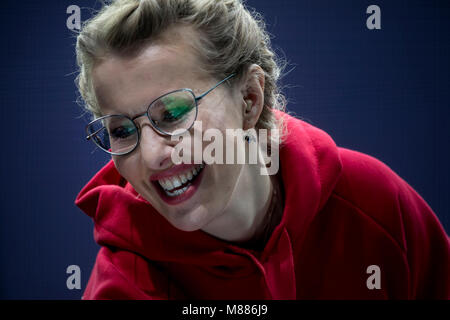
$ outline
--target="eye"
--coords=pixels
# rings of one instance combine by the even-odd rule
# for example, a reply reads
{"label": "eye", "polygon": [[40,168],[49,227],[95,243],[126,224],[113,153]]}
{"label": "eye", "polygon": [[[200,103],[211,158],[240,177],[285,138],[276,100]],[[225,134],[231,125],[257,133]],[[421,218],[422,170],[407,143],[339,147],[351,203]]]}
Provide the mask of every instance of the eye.
{"label": "eye", "polygon": [[163,114],[163,121],[170,122],[176,121],[180,119],[190,111],[192,110],[192,104],[184,103],[178,103],[176,104],[171,106],[167,106],[166,109]]}
{"label": "eye", "polygon": [[115,128],[110,131],[110,136],[115,139],[125,139],[131,136],[136,133],[136,131],[135,127],[129,126],[120,126]]}
{"label": "eye", "polygon": [[149,111],[149,115],[154,124],[160,129],[166,132],[171,132],[180,127],[184,127],[186,121],[193,120],[193,111],[196,107],[195,99],[192,93],[187,91],[178,91],[167,94],[155,101],[151,106]]}

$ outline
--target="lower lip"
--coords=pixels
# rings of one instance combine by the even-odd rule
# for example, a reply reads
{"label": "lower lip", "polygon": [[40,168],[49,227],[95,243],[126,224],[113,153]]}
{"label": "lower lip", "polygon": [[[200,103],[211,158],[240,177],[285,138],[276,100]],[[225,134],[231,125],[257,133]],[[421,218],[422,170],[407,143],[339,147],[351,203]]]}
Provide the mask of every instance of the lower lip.
{"label": "lower lip", "polygon": [[196,177],[194,181],[188,188],[185,192],[177,196],[172,197],[167,195],[164,190],[160,187],[159,183],[156,180],[154,183],[156,186],[157,191],[159,195],[163,201],[170,205],[176,205],[183,202],[188,200],[189,199],[195,194],[199,187],[205,170],[206,170],[206,165],[202,170]]}

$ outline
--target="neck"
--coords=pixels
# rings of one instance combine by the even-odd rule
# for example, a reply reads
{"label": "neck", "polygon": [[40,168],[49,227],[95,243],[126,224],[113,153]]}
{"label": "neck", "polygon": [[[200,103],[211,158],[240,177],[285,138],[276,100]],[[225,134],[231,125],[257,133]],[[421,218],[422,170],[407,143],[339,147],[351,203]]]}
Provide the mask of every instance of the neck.
{"label": "neck", "polygon": [[260,165],[253,165],[245,164],[242,167],[238,181],[228,204],[220,216],[215,219],[202,230],[218,238],[228,241],[241,243],[249,241],[258,235],[265,226],[267,222],[266,218],[272,197],[273,185],[270,176],[260,174]]}

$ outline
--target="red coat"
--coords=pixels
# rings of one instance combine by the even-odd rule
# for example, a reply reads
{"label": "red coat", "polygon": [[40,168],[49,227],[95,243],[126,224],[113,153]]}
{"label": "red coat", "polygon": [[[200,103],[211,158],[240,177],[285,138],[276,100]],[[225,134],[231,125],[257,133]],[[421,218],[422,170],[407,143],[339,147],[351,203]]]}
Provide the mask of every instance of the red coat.
{"label": "red coat", "polygon": [[[425,298],[450,299],[450,239],[430,207],[411,187],[387,166],[373,157],[337,146],[325,132],[301,120],[286,116],[288,132],[284,146],[280,149],[280,162],[285,192],[285,207],[282,220],[273,233],[263,252],[250,251],[217,239],[202,231],[184,232],[173,227],[119,175],[112,161],[102,168],[82,190],[76,200],[76,204],[95,221],[94,238],[101,247],[82,299],[385,299],[408,299]],[[367,282],[374,283],[374,276],[379,277],[381,288],[369,288]],[[379,266],[379,273],[369,269],[373,265]]]}

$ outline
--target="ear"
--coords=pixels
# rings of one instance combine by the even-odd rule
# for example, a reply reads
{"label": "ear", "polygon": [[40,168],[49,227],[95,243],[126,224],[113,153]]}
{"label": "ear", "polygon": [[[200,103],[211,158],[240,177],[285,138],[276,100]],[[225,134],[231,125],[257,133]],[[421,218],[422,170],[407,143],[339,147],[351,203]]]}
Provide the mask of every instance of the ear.
{"label": "ear", "polygon": [[242,86],[242,95],[243,99],[242,103],[243,109],[243,129],[247,130],[254,127],[258,121],[264,105],[264,95],[265,75],[263,69],[259,65],[253,64],[248,69],[244,78],[244,82]]}

